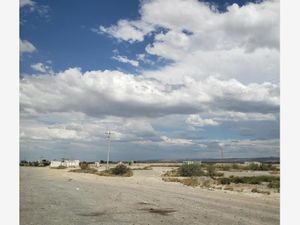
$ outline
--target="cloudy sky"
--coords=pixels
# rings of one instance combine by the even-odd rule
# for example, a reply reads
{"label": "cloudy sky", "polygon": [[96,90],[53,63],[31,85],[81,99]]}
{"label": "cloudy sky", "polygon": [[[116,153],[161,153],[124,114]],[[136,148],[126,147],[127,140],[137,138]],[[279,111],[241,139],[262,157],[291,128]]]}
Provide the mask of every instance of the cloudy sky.
{"label": "cloudy sky", "polygon": [[130,0],[48,1],[20,0],[20,159],[33,160],[42,157],[50,159],[71,158],[85,160],[106,160],[107,144],[104,133],[108,130],[113,130],[111,160],[118,160],[200,158],[219,158],[223,148],[225,157],[256,157],[279,156],[279,113],[280,109],[279,64],[279,0],[252,1],[214,0],[209,1],[185,0]]}

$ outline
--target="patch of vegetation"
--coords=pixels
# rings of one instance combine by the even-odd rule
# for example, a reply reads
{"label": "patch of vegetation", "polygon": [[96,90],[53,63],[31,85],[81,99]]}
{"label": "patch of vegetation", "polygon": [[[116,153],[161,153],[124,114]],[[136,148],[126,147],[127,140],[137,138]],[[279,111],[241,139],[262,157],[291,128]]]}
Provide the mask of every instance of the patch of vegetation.
{"label": "patch of vegetation", "polygon": [[279,191],[280,187],[280,181],[278,180],[273,180],[275,181],[271,181],[268,185],[269,189],[270,188],[278,189]]}
{"label": "patch of vegetation", "polygon": [[70,170],[69,172],[84,173],[95,174],[99,171],[97,169],[91,168],[87,168],[85,169],[78,169]]}
{"label": "patch of vegetation", "polygon": [[79,165],[82,171],[83,170],[88,169],[89,168],[89,164],[85,161],[81,162],[80,161]]}
{"label": "patch of vegetation", "polygon": [[181,179],[172,177],[163,177],[162,180],[166,182],[178,182],[183,184],[183,185],[195,187],[199,185],[199,183],[197,179],[197,178],[194,177]]}
{"label": "patch of vegetation", "polygon": [[115,167],[108,170],[102,171],[98,173],[97,174],[101,176],[118,176],[129,177],[133,175],[132,170],[130,168],[123,164],[120,164]]}
{"label": "patch of vegetation", "polygon": [[40,161],[31,161],[21,160],[19,164],[21,166],[36,167],[45,167],[50,165],[50,161],[49,161],[45,159],[44,159]]}
{"label": "patch of vegetation", "polygon": [[204,176],[205,174],[203,170],[201,169],[201,165],[199,164],[184,164],[179,167],[178,172],[179,176],[187,177],[198,176]]}
{"label": "patch of vegetation", "polygon": [[270,195],[270,192],[268,191],[260,190],[256,188],[253,188],[251,191],[251,192],[256,193],[260,193]]}
{"label": "patch of vegetation", "polygon": [[226,185],[224,184],[230,184],[231,182],[230,178],[224,178],[226,177],[219,179],[220,184]]}
{"label": "patch of vegetation", "polygon": [[165,164],[167,165],[161,164],[152,164],[151,167],[180,167],[180,164]]}
{"label": "patch of vegetation", "polygon": [[226,186],[224,189],[224,190],[233,191],[235,189],[231,186]]}
{"label": "patch of vegetation", "polygon": [[268,170],[276,171],[279,169],[271,164],[263,163],[259,165],[257,164],[251,163],[250,165],[245,167],[246,170],[262,171],[270,171]]}
{"label": "patch of vegetation", "polygon": [[211,187],[211,183],[210,180],[204,180],[201,184],[202,189],[203,187],[207,188],[210,188]]}
{"label": "patch of vegetation", "polygon": [[167,171],[161,176],[166,177],[175,177],[179,176],[178,171],[178,169],[175,169]]}
{"label": "patch of vegetation", "polygon": [[239,184],[237,183],[254,184],[260,184],[263,182],[269,182],[267,183],[275,182],[279,182],[280,180],[280,178],[279,177],[271,176],[259,176],[241,177],[231,176],[228,178],[221,178],[217,180],[222,184],[228,184],[232,183]]}
{"label": "patch of vegetation", "polygon": [[221,173],[216,171],[216,167],[212,164],[208,165],[206,169],[207,169],[207,175],[211,177],[212,178],[216,177],[217,176],[219,177],[224,175],[224,173]]}

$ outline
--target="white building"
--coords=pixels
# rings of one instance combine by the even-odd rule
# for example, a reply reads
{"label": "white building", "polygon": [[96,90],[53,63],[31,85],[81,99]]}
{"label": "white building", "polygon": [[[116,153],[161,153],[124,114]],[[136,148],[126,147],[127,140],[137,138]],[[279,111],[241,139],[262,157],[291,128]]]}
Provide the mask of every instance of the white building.
{"label": "white building", "polygon": [[51,161],[50,166],[48,167],[52,168],[62,166],[62,161]]}
{"label": "white building", "polygon": [[79,160],[66,160],[62,161],[51,161],[50,166],[50,168],[59,167],[59,166],[70,167],[78,167],[80,162]]}
{"label": "white building", "polygon": [[260,162],[254,161],[252,162],[244,162],[244,165],[249,166],[250,164],[254,164],[259,166],[263,164]]}

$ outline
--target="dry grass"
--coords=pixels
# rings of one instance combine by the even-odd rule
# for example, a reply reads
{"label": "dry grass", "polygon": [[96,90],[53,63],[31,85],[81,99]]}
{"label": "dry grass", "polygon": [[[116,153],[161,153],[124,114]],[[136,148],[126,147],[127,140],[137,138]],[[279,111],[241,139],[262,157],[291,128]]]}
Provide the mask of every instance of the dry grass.
{"label": "dry grass", "polygon": [[103,171],[96,173],[100,176],[112,176],[129,177],[133,175],[133,174],[132,170],[130,168],[123,164],[120,164],[115,167],[108,170]]}
{"label": "dry grass", "polygon": [[84,173],[95,174],[99,171],[97,169],[89,168],[85,169],[78,169],[70,170],[69,172]]}
{"label": "dry grass", "polygon": [[163,177],[162,180],[166,182],[178,182],[183,184],[183,185],[195,187],[199,185],[199,183],[197,179],[197,178],[192,177],[190,178],[186,178],[182,179],[173,177]]}
{"label": "dry grass", "polygon": [[49,167],[52,169],[66,169],[68,167],[63,166],[60,166],[56,167]]}
{"label": "dry grass", "polygon": [[120,174],[116,175],[118,174],[114,174],[109,170],[104,170],[106,171],[102,171],[97,173],[96,174],[100,176],[104,176],[119,177],[129,177],[133,176],[133,172],[131,170],[123,174]]}
{"label": "dry grass", "polygon": [[270,195],[270,191],[260,190],[256,188],[253,188],[251,191],[251,192],[256,193],[258,193]]}
{"label": "dry grass", "polygon": [[224,190],[230,191],[233,191],[235,189],[231,186],[226,186],[225,185]]}

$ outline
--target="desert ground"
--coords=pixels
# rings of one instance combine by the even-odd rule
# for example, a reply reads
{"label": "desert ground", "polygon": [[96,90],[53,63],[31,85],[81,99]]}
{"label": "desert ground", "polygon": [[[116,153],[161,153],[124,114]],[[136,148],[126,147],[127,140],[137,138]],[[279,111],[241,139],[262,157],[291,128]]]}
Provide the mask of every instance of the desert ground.
{"label": "desert ground", "polygon": [[135,170],[133,177],[105,177],[92,174],[72,173],[65,169],[57,169],[30,167],[20,167],[20,225],[121,225],[125,224],[136,225],[155,225],[159,224],[178,225],[193,224],[202,225],[256,225],[279,224],[279,194],[264,195],[259,193],[243,193],[220,190],[214,190],[185,186],[179,183],[167,182],[162,181],[161,174],[171,168],[155,167],[151,170]]}

